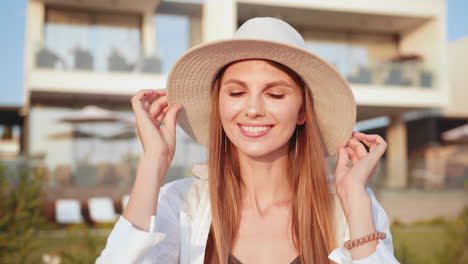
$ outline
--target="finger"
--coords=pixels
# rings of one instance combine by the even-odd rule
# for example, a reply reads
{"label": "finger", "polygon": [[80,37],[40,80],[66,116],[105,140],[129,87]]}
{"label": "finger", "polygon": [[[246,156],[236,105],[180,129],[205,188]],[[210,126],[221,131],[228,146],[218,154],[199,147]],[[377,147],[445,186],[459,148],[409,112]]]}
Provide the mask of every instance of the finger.
{"label": "finger", "polygon": [[348,169],[349,155],[347,151],[344,147],[340,146],[338,148],[338,152],[337,163],[335,173],[335,180],[338,181],[340,180],[343,170]]}
{"label": "finger", "polygon": [[173,153],[175,152],[176,144],[176,122],[177,114],[180,110],[182,108],[180,105],[176,104],[169,107],[166,116],[164,120],[164,126],[162,129],[162,135],[165,140],[168,144],[172,154]]}
{"label": "finger", "polygon": [[157,100],[153,100],[153,101],[151,104],[151,106],[148,112],[150,114],[156,114],[162,110],[167,104],[167,98],[168,97],[165,96],[157,98]]}
{"label": "finger", "polygon": [[149,89],[143,89],[136,93],[131,99],[131,103],[133,111],[137,114],[141,113],[143,110],[144,109],[141,100],[144,96],[149,96],[155,93],[155,90]]}
{"label": "finger", "polygon": [[352,136],[360,139],[363,138],[370,140],[376,139],[375,138],[379,135],[375,134],[366,134],[361,132],[353,131]]}
{"label": "finger", "polygon": [[153,89],[143,89],[139,91],[135,94],[134,98],[135,96],[138,99],[140,99],[144,97],[144,96],[148,96],[151,95],[157,91]]}
{"label": "finger", "polygon": [[178,112],[182,109],[182,106],[178,104],[173,104],[175,105],[170,106],[168,111],[164,120],[165,125],[168,131],[172,131],[175,136],[176,122]]}
{"label": "finger", "polygon": [[352,138],[348,141],[347,146],[350,146],[355,152],[355,153],[359,159],[361,159],[365,157],[368,153],[363,144],[356,139],[354,138]]}
{"label": "finger", "polygon": [[387,143],[381,136],[376,134],[374,135],[365,135],[365,134],[361,137],[363,137],[363,141],[365,144],[369,144],[370,153],[371,152],[378,152],[379,154],[383,154],[385,151],[387,147]]}
{"label": "finger", "polygon": [[368,142],[369,144],[369,152],[368,156],[372,163],[377,164],[385,152],[387,147],[387,144],[385,140],[378,135],[373,135],[374,142]]}
{"label": "finger", "polygon": [[144,107],[145,111],[149,111],[149,110],[151,106],[154,101],[161,97],[164,97],[166,94],[165,90],[156,90],[155,93],[152,94],[148,96],[143,97],[141,100],[143,104],[143,109]]}
{"label": "finger", "polygon": [[166,92],[165,89],[158,89],[160,90],[155,90],[155,93],[147,98],[147,100],[151,103],[155,100],[159,98],[159,97],[163,97],[166,96]]}
{"label": "finger", "polygon": [[346,145],[346,149],[348,152],[350,157],[353,164],[353,166],[357,164],[358,163],[360,159],[358,158],[356,153],[351,147],[347,146]]}
{"label": "finger", "polygon": [[[364,142],[368,147],[369,145],[369,157],[374,165],[373,167],[370,175],[374,176],[376,172],[379,162],[382,156],[386,149],[387,145],[386,141],[380,136],[376,134],[370,135],[358,132],[353,132],[353,136]],[[370,176],[367,181],[368,183],[370,180]]]}
{"label": "finger", "polygon": [[378,144],[380,142],[384,141],[379,135],[375,134],[369,135],[359,132],[353,132],[353,137],[354,137],[360,140],[370,148],[374,145]]}
{"label": "finger", "polygon": [[162,96],[166,95],[166,90],[164,89],[156,89],[158,90],[152,89],[142,89],[138,91],[133,97],[137,99],[141,99],[146,96],[150,96],[156,94],[159,96]]}
{"label": "finger", "polygon": [[376,164],[377,164],[385,152],[387,147],[386,141],[375,146],[375,148],[369,152],[369,156],[373,163]]}
{"label": "finger", "polygon": [[169,109],[169,107],[167,104],[161,111],[161,112],[155,119],[155,125],[159,127],[162,123]]}
{"label": "finger", "polygon": [[161,110],[165,107],[166,107],[168,103],[167,101],[167,97],[162,97],[152,103],[150,108],[148,112],[149,116],[151,117],[153,121],[156,121],[157,117],[161,114]]}

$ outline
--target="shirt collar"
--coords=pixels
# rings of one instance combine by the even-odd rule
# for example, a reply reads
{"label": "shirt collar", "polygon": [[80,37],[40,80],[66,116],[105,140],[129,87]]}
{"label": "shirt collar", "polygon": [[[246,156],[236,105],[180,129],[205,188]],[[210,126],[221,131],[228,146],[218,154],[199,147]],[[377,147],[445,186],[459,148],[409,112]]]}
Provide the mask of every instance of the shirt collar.
{"label": "shirt collar", "polygon": [[192,173],[193,173],[195,177],[202,179],[207,179],[208,177],[208,164],[203,164],[199,163],[201,164],[193,164],[192,169]]}

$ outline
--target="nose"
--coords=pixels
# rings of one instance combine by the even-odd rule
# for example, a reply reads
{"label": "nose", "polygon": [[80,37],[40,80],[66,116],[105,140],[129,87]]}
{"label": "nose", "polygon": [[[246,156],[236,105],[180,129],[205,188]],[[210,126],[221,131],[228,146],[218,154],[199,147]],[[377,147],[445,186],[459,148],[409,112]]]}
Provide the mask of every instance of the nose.
{"label": "nose", "polygon": [[265,115],[265,112],[264,103],[260,95],[250,94],[247,100],[246,111],[245,109],[246,116],[253,119]]}

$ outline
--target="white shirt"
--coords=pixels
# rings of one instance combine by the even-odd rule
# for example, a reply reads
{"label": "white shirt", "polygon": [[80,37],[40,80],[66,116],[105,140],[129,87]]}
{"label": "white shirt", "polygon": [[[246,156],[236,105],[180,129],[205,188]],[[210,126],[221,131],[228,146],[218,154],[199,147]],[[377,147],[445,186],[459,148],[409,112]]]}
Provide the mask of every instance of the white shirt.
{"label": "white shirt", "polygon": [[[116,264],[144,263],[173,264],[203,264],[207,239],[211,222],[211,210],[210,206],[206,165],[195,165],[192,170],[194,177],[185,178],[168,183],[161,187],[158,202],[156,216],[151,216],[151,223],[149,232],[143,231],[135,227],[121,215],[108,238],[106,246],[96,261],[97,264],[109,263]],[[365,189],[372,200],[372,213],[376,231],[385,232],[387,237],[379,241],[375,252],[365,258],[357,260],[352,260],[350,251],[344,247],[344,242],[349,240],[349,230],[346,218],[343,212],[338,198],[331,183],[331,190],[334,195],[336,236],[339,247],[333,250],[328,257],[338,264],[392,264],[399,263],[394,256],[393,251],[392,238],[389,228],[389,220],[387,215],[376,199],[370,188]]]}

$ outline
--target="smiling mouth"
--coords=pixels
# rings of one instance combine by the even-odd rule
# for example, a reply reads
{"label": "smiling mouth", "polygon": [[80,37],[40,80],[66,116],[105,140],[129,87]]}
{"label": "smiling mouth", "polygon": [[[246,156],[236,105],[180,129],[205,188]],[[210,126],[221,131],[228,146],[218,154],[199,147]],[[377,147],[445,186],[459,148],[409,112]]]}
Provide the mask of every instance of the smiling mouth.
{"label": "smiling mouth", "polygon": [[242,124],[238,124],[242,134],[248,137],[255,138],[257,138],[265,135],[269,133],[271,130],[273,126],[274,125],[252,125]]}

